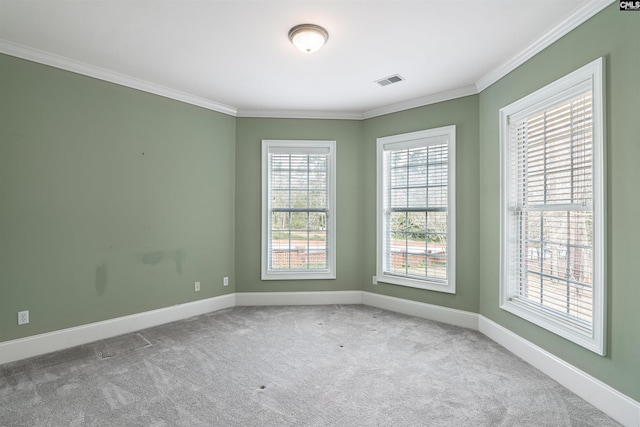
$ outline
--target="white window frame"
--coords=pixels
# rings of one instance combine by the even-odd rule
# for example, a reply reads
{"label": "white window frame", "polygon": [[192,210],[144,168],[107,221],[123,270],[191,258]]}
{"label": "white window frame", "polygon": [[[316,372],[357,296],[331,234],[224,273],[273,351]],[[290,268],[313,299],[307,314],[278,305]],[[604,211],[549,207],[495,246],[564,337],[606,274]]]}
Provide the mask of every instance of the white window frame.
{"label": "white window frame", "polygon": [[[456,234],[455,230],[456,218],[455,203],[456,199],[455,182],[456,170],[455,165],[456,129],[455,125],[378,138],[377,142],[377,268],[376,277],[377,281],[397,285],[454,294],[456,290],[456,281],[455,277],[456,267]],[[413,148],[445,143],[447,143],[448,151],[447,241],[447,279],[441,281],[396,275],[385,271],[386,259],[385,249],[389,236],[385,219],[386,212],[385,199],[387,190],[384,174],[384,155],[387,150]]]}
{"label": "white window frame", "polygon": [[[604,59],[599,58],[562,78],[519,100],[505,107],[500,110],[500,224],[500,307],[505,310],[601,355],[605,355],[605,332],[606,282],[605,261],[606,257],[605,214],[605,166],[606,162],[604,144]],[[588,333],[575,327],[549,312],[514,300],[516,283],[510,283],[510,277],[520,270],[509,262],[511,252],[516,246],[517,237],[511,234],[510,217],[515,202],[511,198],[510,184],[512,177],[509,132],[510,118],[528,116],[549,108],[575,96],[577,88],[590,86],[592,91],[593,125],[593,231],[593,307],[592,332]]]}
{"label": "white window frame", "polygon": [[[336,187],[336,141],[302,140],[262,140],[262,227],[261,250],[261,280],[297,280],[336,279]],[[269,269],[270,240],[269,235],[271,213],[270,198],[270,153],[276,151],[304,154],[328,148],[328,196],[327,200],[328,208],[326,224],[327,232],[327,269],[278,271]]]}

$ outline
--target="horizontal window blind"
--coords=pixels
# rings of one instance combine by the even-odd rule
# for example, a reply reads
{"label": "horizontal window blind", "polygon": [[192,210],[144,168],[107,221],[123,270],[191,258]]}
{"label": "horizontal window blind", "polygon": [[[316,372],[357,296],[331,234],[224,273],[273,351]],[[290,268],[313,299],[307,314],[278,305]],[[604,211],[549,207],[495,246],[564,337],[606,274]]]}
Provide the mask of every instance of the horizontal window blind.
{"label": "horizontal window blind", "polygon": [[396,149],[385,147],[383,166],[383,173],[385,177],[385,200],[384,213],[386,235],[384,249],[384,272],[393,275],[443,282],[447,280],[447,256],[448,252],[447,229],[448,181],[448,146],[446,141],[441,143]]}
{"label": "horizontal window blind", "polygon": [[510,188],[510,219],[511,235],[516,237],[509,253],[515,285],[511,299],[538,309],[562,322],[589,334],[593,327],[593,116],[592,93],[588,90],[543,110],[510,122],[509,129],[511,183]]}
{"label": "horizontal window blind", "polygon": [[328,249],[327,229],[329,209],[329,149],[313,149],[293,150],[280,148],[269,153],[269,216],[270,220],[268,234],[269,245],[268,254],[268,270],[273,271],[286,271],[305,270],[322,271],[328,269],[327,259]]}

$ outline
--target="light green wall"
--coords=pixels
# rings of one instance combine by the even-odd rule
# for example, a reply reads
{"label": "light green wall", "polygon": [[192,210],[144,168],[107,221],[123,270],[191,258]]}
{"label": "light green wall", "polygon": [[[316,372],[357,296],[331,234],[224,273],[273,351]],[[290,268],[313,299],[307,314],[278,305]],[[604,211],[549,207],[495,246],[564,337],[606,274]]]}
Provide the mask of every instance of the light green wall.
{"label": "light green wall", "polygon": [[[478,95],[361,121],[234,118],[178,102],[2,55],[0,57],[0,342],[230,292],[332,290],[363,290],[480,313],[635,399],[640,401],[640,319],[637,259],[640,230],[636,225],[640,204],[640,142],[636,124],[640,105],[640,24],[637,13],[620,12],[614,4]],[[498,109],[566,74],[601,55],[607,59],[608,356],[600,357],[498,308],[499,224]],[[383,284],[370,284],[375,271],[375,138],[453,124],[457,125],[457,293],[453,295]],[[337,177],[338,279],[317,281],[260,281],[260,141],[264,139],[316,139],[337,141]],[[17,327],[17,310],[31,311],[31,324]],[[193,293],[193,281],[202,281],[202,293]],[[230,276],[231,286],[222,289],[221,282],[224,275]]]}
{"label": "light green wall", "polygon": [[[638,115],[640,111],[640,19],[639,13],[621,12],[616,2],[480,94],[480,313],[635,399],[640,400],[640,290],[638,276],[640,229],[637,225],[640,208],[640,133],[638,129]],[[601,357],[500,309],[498,305],[499,252],[499,144],[498,109],[601,56],[606,57],[606,111],[607,191],[608,275],[607,357]]]}
{"label": "light green wall", "polygon": [[[308,291],[356,290],[361,288],[362,255],[363,249],[362,245],[361,220],[363,207],[362,180],[362,154],[360,150],[362,129],[362,121],[327,120],[274,119],[238,118],[237,123],[236,164],[236,260],[237,292]],[[261,139],[336,140],[336,169],[337,192],[336,196],[337,258],[336,280],[282,281],[261,281]]]}
{"label": "light green wall", "polygon": [[[477,249],[479,245],[478,215],[478,96],[472,96],[434,105],[418,108],[364,121],[273,119],[239,118],[237,124],[236,161],[236,237],[237,292],[344,290],[362,289],[373,292],[476,312],[478,311],[478,278],[479,270]],[[376,191],[376,137],[432,128],[451,124],[457,125],[457,205],[458,215],[457,294],[453,295],[385,284],[371,285],[371,278],[375,275]],[[261,184],[261,139],[304,139],[337,140],[337,199],[338,263],[336,280],[301,281],[260,281]]]}
{"label": "light green wall", "polygon": [[[364,195],[363,240],[364,262],[361,281],[366,291],[438,305],[474,312],[478,312],[479,239],[478,162],[478,96],[476,95],[400,112],[370,119],[364,122],[364,134],[362,154],[364,161],[363,191]],[[456,286],[456,295],[380,283],[372,285],[372,278],[376,273],[376,139],[380,137],[439,127],[456,124]]]}
{"label": "light green wall", "polygon": [[[232,292],[234,287],[222,288],[222,276],[229,276],[234,284],[234,240],[235,118],[186,104],[0,54],[0,342]],[[30,310],[30,324],[17,327],[17,311]],[[202,292],[194,293],[194,281],[202,281]]]}

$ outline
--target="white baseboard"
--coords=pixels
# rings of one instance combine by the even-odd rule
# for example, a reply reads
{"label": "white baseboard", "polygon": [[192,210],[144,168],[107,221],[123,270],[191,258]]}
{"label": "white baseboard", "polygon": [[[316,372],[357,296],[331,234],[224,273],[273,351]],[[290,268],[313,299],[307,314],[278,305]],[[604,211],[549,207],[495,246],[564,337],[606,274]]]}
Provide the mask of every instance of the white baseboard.
{"label": "white baseboard", "polygon": [[541,371],[562,385],[624,425],[630,427],[640,427],[640,403],[619,392],[611,387],[523,338],[500,325],[483,316],[479,316],[479,331]]}
{"label": "white baseboard", "polygon": [[640,427],[640,403],[619,392],[602,382],[485,317],[475,313],[362,291],[336,291],[332,292],[262,292],[229,294],[108,320],[0,343],[0,364],[6,363],[76,346],[215,311],[236,306],[304,305],[349,304],[362,304],[436,321],[477,330],[515,354],[624,425],[630,427]]}
{"label": "white baseboard", "polygon": [[72,347],[116,336],[207,313],[235,306],[235,293],[225,295],[172,306],[80,326],[8,341],[0,343],[0,364],[6,363]]}
{"label": "white baseboard", "polygon": [[311,291],[309,292],[258,292],[236,293],[236,306],[263,306],[286,305],[316,305],[339,304],[362,304],[362,291],[323,291],[315,292]]}
{"label": "white baseboard", "polygon": [[331,292],[266,292],[236,293],[236,306],[303,305],[350,304],[363,304],[405,314],[477,330],[478,326],[478,315],[470,312],[418,302],[362,291],[335,291]]}
{"label": "white baseboard", "polygon": [[476,330],[478,330],[478,314],[466,311],[445,307],[419,302],[367,292],[362,292],[362,303],[366,305],[427,319]]}

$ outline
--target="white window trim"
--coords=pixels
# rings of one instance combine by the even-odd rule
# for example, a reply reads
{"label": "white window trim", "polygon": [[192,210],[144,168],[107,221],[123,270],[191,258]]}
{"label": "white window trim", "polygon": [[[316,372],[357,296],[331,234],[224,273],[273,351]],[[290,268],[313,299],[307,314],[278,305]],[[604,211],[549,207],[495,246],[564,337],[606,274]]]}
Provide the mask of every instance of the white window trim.
{"label": "white window trim", "polygon": [[[604,58],[599,58],[583,67],[500,110],[500,285],[500,307],[505,310],[601,355],[605,355],[606,308],[606,254],[605,167],[606,163],[604,145]],[[528,115],[561,101],[572,88],[586,83],[591,83],[593,104],[593,273],[593,332],[588,334],[562,322],[540,310],[512,301],[513,291],[509,282],[510,272],[508,249],[511,239],[509,225],[509,183],[511,179],[509,164],[509,117]]]}
{"label": "white window trim", "polygon": [[[336,201],[336,141],[300,140],[262,140],[262,222],[261,245],[261,280],[303,280],[326,279],[336,279]],[[327,258],[328,268],[320,271],[282,271],[274,272],[269,270],[268,265],[269,240],[268,236],[270,224],[269,217],[269,151],[283,149],[287,150],[298,149],[302,154],[307,149],[316,149],[318,148],[329,148],[329,168],[328,172],[329,188],[328,202],[329,206],[329,211],[327,215]]]}
{"label": "white window trim", "polygon": [[[455,228],[456,220],[455,203],[456,195],[455,186],[456,167],[455,169],[456,125],[442,127],[379,138],[377,140],[377,265],[376,280],[381,282],[410,287],[447,293],[456,294],[456,280],[455,276],[456,268],[456,235]],[[383,166],[385,146],[394,145],[399,148],[406,148],[425,145],[426,139],[437,140],[441,143],[444,138],[448,144],[448,193],[447,240],[448,244],[447,263],[447,281],[441,281],[423,280],[392,275],[384,272],[384,250],[387,234],[385,230],[384,211],[384,181]]]}

